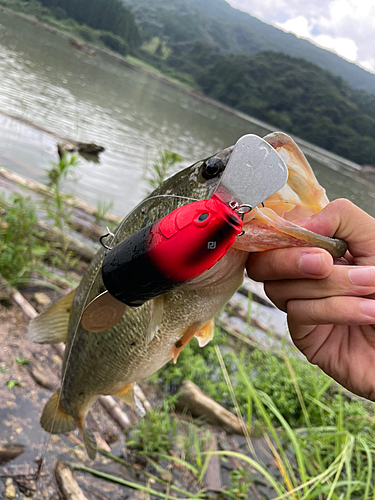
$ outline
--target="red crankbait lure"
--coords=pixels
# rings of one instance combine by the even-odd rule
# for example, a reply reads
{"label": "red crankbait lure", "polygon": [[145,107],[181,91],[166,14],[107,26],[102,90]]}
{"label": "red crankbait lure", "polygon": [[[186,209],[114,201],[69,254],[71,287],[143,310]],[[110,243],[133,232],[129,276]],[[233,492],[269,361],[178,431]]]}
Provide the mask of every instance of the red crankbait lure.
{"label": "red crankbait lure", "polygon": [[224,256],[233,244],[242,227],[242,220],[236,212],[216,197],[207,200],[199,201],[180,207],[155,223],[139,231],[109,251],[103,260],[102,269],[103,282],[109,293],[118,300],[130,306],[139,306],[151,299],[168,292],[180,285],[195,278],[211,267]]}

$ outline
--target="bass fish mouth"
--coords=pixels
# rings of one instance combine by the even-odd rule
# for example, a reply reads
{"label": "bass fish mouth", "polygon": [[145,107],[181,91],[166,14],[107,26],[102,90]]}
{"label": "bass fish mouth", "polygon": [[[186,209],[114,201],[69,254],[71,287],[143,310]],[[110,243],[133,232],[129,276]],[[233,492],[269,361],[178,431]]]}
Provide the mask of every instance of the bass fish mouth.
{"label": "bass fish mouth", "polygon": [[275,132],[264,138],[280,155],[288,167],[288,180],[285,186],[265,201],[264,207],[255,207],[250,213],[245,216],[242,235],[236,238],[233,248],[249,252],[257,252],[280,248],[295,247],[318,247],[326,250],[335,258],[341,257],[346,253],[347,247],[346,243],[342,240],[330,238],[312,232],[298,225],[298,220],[305,219],[320,211],[329,201],[324,190],[319,184],[312,170],[305,157],[296,144],[289,136],[280,132]]}

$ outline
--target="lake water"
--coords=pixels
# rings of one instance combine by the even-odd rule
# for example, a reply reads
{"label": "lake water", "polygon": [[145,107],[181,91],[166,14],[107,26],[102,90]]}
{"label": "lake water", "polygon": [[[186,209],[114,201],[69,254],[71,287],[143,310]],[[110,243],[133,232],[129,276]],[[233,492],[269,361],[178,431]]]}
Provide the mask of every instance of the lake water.
{"label": "lake water", "polygon": [[[102,53],[92,57],[70,47],[67,41],[40,28],[0,12],[0,110],[30,121],[62,137],[100,144],[106,148],[98,164],[81,160],[74,179],[65,188],[96,206],[98,201],[113,202],[113,211],[122,216],[144,197],[147,187],[144,178],[159,150],[166,147],[182,155],[184,167],[233,143],[246,132],[264,135],[273,129],[247,117],[237,115],[171,86],[144,73],[124,67]],[[55,137],[0,114],[0,164],[31,178],[43,180],[43,170],[49,167],[49,162],[58,160]],[[305,143],[305,149],[321,184],[327,189],[330,198],[347,197],[375,216],[375,186],[354,178],[353,164]]]}

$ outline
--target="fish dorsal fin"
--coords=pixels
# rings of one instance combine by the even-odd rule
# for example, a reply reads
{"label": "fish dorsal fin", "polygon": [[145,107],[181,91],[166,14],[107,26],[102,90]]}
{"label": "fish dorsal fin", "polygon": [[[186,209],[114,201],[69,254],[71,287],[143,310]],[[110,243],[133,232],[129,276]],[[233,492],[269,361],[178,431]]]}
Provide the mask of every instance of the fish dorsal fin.
{"label": "fish dorsal fin", "polygon": [[160,296],[151,300],[150,309],[150,318],[146,332],[145,340],[146,346],[152,341],[156,334],[159,329],[162,319],[164,311],[164,296]]}
{"label": "fish dorsal fin", "polygon": [[204,347],[206,345],[213,339],[214,335],[214,319],[210,321],[199,330],[195,335],[198,341],[200,347]]}
{"label": "fish dorsal fin", "polygon": [[74,290],[49,307],[42,313],[32,320],[29,325],[29,338],[32,342],[39,343],[54,344],[52,343],[66,342],[67,337],[70,314],[71,309],[76,290],[75,288]]}

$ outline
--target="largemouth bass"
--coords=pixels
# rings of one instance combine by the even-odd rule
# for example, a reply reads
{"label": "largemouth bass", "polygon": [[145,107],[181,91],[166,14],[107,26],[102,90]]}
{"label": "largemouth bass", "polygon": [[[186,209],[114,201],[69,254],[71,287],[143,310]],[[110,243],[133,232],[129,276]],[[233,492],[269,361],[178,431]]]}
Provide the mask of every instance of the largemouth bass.
{"label": "largemouth bass", "polygon": [[[148,377],[172,359],[176,362],[180,352],[195,335],[201,347],[208,343],[214,336],[214,318],[242,283],[245,265],[249,252],[292,246],[315,246],[324,248],[337,258],[347,250],[343,242],[312,233],[296,225],[293,221],[310,216],[323,208],[328,202],[324,189],[320,187],[307,161],[294,142],[284,134],[274,133],[265,138],[281,155],[288,167],[289,175],[287,185],[266,201],[264,207],[256,207],[244,217],[243,235],[237,237],[233,246],[221,260],[197,278],[136,308],[127,306],[121,320],[114,326],[98,333],[89,332],[82,327],[81,318],[85,307],[96,297],[105,290],[100,271],[106,249],[99,250],[82,279],[78,288],[53,305],[30,323],[29,334],[32,341],[42,343],[67,342],[62,371],[62,386],[47,403],[41,417],[41,426],[49,433],[64,433],[78,427],[90,458],[95,458],[96,444],[93,434],[83,424],[88,411],[99,395],[114,395],[131,404],[134,400],[132,384]],[[113,246],[189,201],[182,198],[156,196],[167,195],[203,199],[211,198],[234,148],[230,147],[203,161],[198,162],[169,178],[121,223],[115,232]]]}

